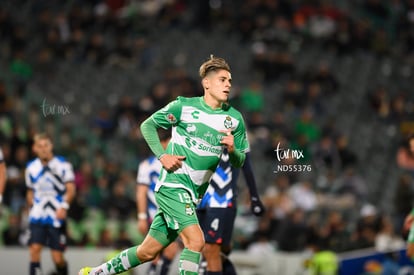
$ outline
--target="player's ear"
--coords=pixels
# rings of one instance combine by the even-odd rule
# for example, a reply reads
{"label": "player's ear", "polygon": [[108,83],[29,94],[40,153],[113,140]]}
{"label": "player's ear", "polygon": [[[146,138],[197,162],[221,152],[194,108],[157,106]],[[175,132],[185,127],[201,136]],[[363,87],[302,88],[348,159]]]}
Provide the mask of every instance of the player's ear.
{"label": "player's ear", "polygon": [[206,89],[210,88],[209,87],[209,79],[206,77],[205,76],[202,80],[202,86]]}

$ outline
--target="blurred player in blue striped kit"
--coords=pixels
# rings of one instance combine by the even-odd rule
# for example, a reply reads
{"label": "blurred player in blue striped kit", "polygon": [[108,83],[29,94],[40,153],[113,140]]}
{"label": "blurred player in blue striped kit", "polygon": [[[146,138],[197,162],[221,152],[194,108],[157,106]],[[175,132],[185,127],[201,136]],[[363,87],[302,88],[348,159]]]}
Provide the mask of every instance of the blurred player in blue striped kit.
{"label": "blurred player in blue striped kit", "polygon": [[[151,155],[139,164],[137,178],[137,187],[136,198],[138,214],[137,216],[138,220],[138,230],[145,235],[148,233],[149,227],[154,218],[158,208],[155,198],[155,189],[157,181],[161,171],[162,165],[155,155]],[[178,252],[180,248],[179,243],[176,241],[167,246],[159,256],[151,262],[148,272],[149,275],[168,275],[170,265],[175,256]],[[166,131],[159,131],[160,142],[163,147],[166,148],[170,139],[170,133]]]}
{"label": "blurred player in blue striped kit", "polygon": [[[202,200],[197,209],[197,213],[201,227],[204,233],[205,241],[206,242],[203,251],[203,261],[200,267],[200,274],[215,275],[222,275],[220,274],[232,275],[236,274],[236,270],[227,256],[228,256],[231,250],[231,244],[233,229],[237,211],[237,185],[240,169],[232,166],[229,160],[229,155],[225,149],[218,166],[214,174],[211,179],[210,184]],[[263,205],[259,198],[250,158],[250,153],[247,151],[245,161],[242,169],[250,195],[252,213],[257,216],[261,216],[265,210]]]}
{"label": "blurred player in blue striped kit", "polygon": [[30,207],[29,218],[29,224],[30,236],[29,241],[30,263],[30,275],[36,275],[41,274],[41,252],[44,245],[50,247],[52,259],[56,267],[56,274],[61,275],[69,275],[67,262],[64,257],[64,253],[66,246],[66,230],[65,223],[69,206],[75,195],[74,172],[71,164],[62,157],[53,155],[53,146],[51,138],[47,134],[41,133],[34,136],[33,151],[38,157],[29,162],[26,168],[25,175],[27,190],[26,194],[28,206]]}

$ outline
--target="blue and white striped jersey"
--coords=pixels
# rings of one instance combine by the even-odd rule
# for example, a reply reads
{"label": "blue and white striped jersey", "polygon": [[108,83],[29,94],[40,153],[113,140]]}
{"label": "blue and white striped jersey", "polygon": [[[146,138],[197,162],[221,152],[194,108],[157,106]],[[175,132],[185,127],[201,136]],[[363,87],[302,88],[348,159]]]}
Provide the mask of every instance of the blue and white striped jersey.
{"label": "blue and white striped jersey", "polygon": [[155,199],[155,187],[159,177],[162,166],[161,162],[154,156],[150,156],[139,164],[137,178],[137,184],[143,184],[148,185],[147,200],[147,209],[148,215],[151,221],[152,221],[156,213],[158,206]]}
{"label": "blue and white striped jersey", "polygon": [[29,223],[48,224],[60,228],[63,222],[57,219],[56,218],[56,211],[60,206],[63,201],[66,190],[66,183],[74,181],[74,174],[72,165],[62,157],[58,156],[54,156],[45,167],[39,158],[37,158],[28,163],[26,169],[25,174],[26,184],[27,188],[32,189],[34,195],[32,208],[30,209],[29,218]]}
{"label": "blue and white striped jersey", "polygon": [[232,167],[229,160],[229,156],[226,149],[224,150],[217,168],[210,181],[210,183],[203,198],[198,206],[199,209],[210,208],[225,208],[236,207],[236,203],[237,181],[240,170],[241,169]]}

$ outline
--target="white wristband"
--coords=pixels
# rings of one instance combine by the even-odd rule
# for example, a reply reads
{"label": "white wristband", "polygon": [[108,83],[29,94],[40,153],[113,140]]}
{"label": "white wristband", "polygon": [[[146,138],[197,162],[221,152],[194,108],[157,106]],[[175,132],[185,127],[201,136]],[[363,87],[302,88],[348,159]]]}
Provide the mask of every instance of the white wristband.
{"label": "white wristband", "polygon": [[148,217],[146,213],[138,213],[137,218],[141,220],[145,219],[145,221]]}
{"label": "white wristband", "polygon": [[2,202],[3,196],[0,194],[0,205]]}
{"label": "white wristband", "polygon": [[69,206],[68,202],[64,201],[65,202],[62,202],[60,206],[62,206],[60,207],[66,210],[69,210],[70,206]]}

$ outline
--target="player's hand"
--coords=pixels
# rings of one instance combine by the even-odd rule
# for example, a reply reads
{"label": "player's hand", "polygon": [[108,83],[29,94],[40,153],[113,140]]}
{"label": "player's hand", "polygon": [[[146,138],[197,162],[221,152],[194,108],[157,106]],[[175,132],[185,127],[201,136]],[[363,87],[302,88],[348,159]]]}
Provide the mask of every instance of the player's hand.
{"label": "player's hand", "polygon": [[56,218],[60,220],[62,220],[66,219],[67,215],[67,210],[63,208],[58,208],[56,211]]}
{"label": "player's hand", "polygon": [[163,155],[162,155],[160,159],[159,159],[164,168],[169,172],[173,172],[182,167],[182,160],[183,162],[186,158],[185,156],[181,156],[165,154]]}
{"label": "player's hand", "polygon": [[265,211],[265,207],[264,206],[258,197],[251,197],[251,209],[252,213],[256,216],[261,216],[263,215]]}
{"label": "player's hand", "polygon": [[234,137],[231,132],[230,130],[222,130],[224,131],[219,131],[221,132],[227,134],[222,137],[221,142],[222,145],[226,146],[227,149],[229,153],[233,153],[235,149],[234,146]]}
{"label": "player's hand", "polygon": [[145,219],[138,219],[138,229],[140,233],[144,235],[147,234],[149,228],[148,223],[149,222]]}

